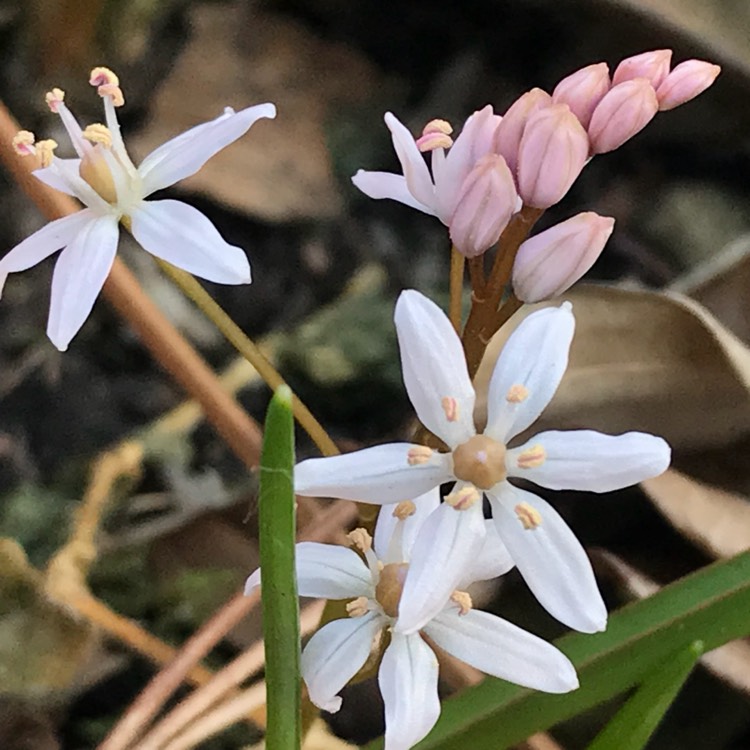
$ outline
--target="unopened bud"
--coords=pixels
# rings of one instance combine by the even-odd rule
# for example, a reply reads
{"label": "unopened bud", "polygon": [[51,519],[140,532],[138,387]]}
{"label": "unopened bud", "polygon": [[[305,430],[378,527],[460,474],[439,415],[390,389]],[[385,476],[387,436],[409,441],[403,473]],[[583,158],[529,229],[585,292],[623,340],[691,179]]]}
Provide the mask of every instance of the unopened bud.
{"label": "unopened bud", "polygon": [[457,250],[467,257],[475,257],[483,253],[498,241],[500,235],[518,206],[518,198],[513,177],[503,157],[496,154],[487,154],[479,160],[462,184],[449,228],[450,237]]}
{"label": "unopened bud", "polygon": [[674,108],[694,98],[710,87],[721,71],[720,66],[699,60],[688,60],[676,66],[658,88],[656,93],[660,111],[666,111]]}
{"label": "unopened bud", "polygon": [[511,171],[515,175],[517,170],[518,150],[527,121],[536,111],[552,104],[552,97],[540,88],[534,88],[521,96],[514,102],[503,117],[495,132],[495,151],[504,157]]}
{"label": "unopened bud", "polygon": [[588,130],[592,153],[597,154],[607,153],[618,148],[644,128],[656,114],[659,106],[655,90],[646,78],[637,78],[614,86],[594,110]]}
{"label": "unopened bud", "polygon": [[664,49],[645,52],[622,60],[614,72],[612,83],[615,85],[638,78],[646,78],[656,90],[669,74],[672,55],[672,50]]}
{"label": "unopened bud", "polygon": [[587,272],[598,258],[614,228],[614,219],[600,216],[592,212],[584,212],[554,226],[525,241],[518,251],[513,268],[513,288],[517,298],[526,303],[533,303],[559,295],[569,288]]}
{"label": "unopened bud", "polygon": [[610,82],[609,69],[605,62],[590,65],[577,71],[560,81],[553,91],[552,100],[555,103],[567,104],[584,128],[588,127],[592,115],[595,108],[610,88]]}
{"label": "unopened bud", "polygon": [[547,208],[561,200],[579,175],[589,156],[589,141],[586,131],[566,104],[553,104],[534,113],[527,122],[519,148],[517,173],[519,193],[524,203],[536,208]]}

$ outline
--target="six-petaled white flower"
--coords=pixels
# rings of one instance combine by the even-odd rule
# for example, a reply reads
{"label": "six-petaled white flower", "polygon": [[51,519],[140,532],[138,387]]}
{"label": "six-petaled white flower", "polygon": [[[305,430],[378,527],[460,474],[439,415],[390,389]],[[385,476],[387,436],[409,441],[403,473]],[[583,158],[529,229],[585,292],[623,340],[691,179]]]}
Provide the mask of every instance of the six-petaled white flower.
{"label": "six-petaled white flower", "polygon": [[106,125],[94,124],[82,129],[64,102],[64,92],[55,88],[45,97],[51,110],[60,116],[79,158],[63,159],[54,156],[55,141],[35,142],[32,134],[24,130],[13,140],[17,153],[37,157],[43,167],[33,173],[46,184],[79,199],[87,207],[72,215],[53,221],[19,244],[0,260],[0,295],[8,274],[28,269],[60,249],[65,248],[56,263],[52,281],[48,336],[59,349],[64,351],[89,314],[114,262],[118,241],[118,222],[123,221],[141,246],[154,255],[207,280],[227,284],[242,284],[251,282],[250,266],[243,250],[224,241],[212,223],[201,212],[177,200],[146,201],[147,196],[197,172],[209,158],[244,134],[260,118],[275,118],[275,105],[268,103],[235,112],[228,108],[220,117],[191,129],[155,149],[136,169],[124,146],[115,108],[125,102],[116,75],[106,68],[93,69],[90,81],[103,99]]}
{"label": "six-petaled white flower", "polygon": [[[338,712],[342,701],[338,694],[360,669],[390,630],[390,641],[382,656],[378,678],[385,706],[385,750],[407,750],[426,736],[439,717],[438,664],[434,653],[419,632],[404,634],[398,627],[400,609],[409,595],[413,566],[422,564],[422,558],[433,543],[434,519],[439,500],[437,489],[414,501],[381,510],[373,541],[362,528],[349,535],[365,559],[346,547],[314,543],[296,544],[296,561],[299,595],[347,601],[348,617],[325,624],[309,641],[302,654],[302,675],[313,703],[326,711]],[[471,597],[465,590],[472,582],[493,578],[507,571],[513,565],[494,528],[488,528],[484,541],[458,573],[458,590],[447,593],[438,611],[424,625],[421,632],[447,652],[485,673],[528,687],[554,693],[568,692],[579,686],[574,668],[566,656],[552,645],[494,615],[472,609]],[[260,570],[247,579],[246,594],[260,584]],[[423,584],[429,586],[431,581],[423,577]]]}
{"label": "six-petaled white flower", "polygon": [[[498,359],[489,386],[487,427],[478,435],[473,418],[475,395],[458,336],[440,308],[418,292],[409,289],[401,294],[396,307],[395,319],[407,392],[421,422],[448,446],[449,452],[437,452],[425,446],[406,443],[386,444],[335,457],[305,460],[295,468],[295,488],[299,494],[354,499],[377,504],[415,497],[445,482],[456,481],[454,488],[435,512],[435,549],[421,561],[425,576],[435,576],[449,590],[456,587],[451,575],[472,553],[482,526],[482,494],[489,498],[494,524],[516,566],[539,601],[557,620],[586,633],[605,629],[607,614],[585,551],[567,525],[547,501],[510,483],[509,479],[524,479],[546,488],[609,492],[663,473],[670,461],[670,448],[663,439],[634,431],[615,437],[588,430],[542,432],[513,449],[507,445],[538,418],[555,393],[565,371],[574,330],[574,317],[569,303],[530,314],[509,338]],[[420,629],[434,612],[438,596],[429,605],[416,596],[402,605],[398,627],[406,633]]]}

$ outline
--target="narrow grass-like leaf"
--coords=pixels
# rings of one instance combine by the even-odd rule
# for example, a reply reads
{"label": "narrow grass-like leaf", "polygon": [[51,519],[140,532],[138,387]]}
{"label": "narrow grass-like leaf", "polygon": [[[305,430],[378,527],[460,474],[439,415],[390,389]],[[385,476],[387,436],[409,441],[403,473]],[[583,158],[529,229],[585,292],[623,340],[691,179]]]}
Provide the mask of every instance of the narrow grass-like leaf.
{"label": "narrow grass-like leaf", "polygon": [[658,665],[589,746],[587,750],[643,750],[688,677],[703,652],[703,642],[696,641],[688,647],[671,656],[663,663]]}
{"label": "narrow grass-like leaf", "polygon": [[[677,650],[686,649],[695,641],[703,640],[706,651],[750,634],[750,551],[711,565],[664,588],[653,596],[626,606],[611,616],[607,631],[591,635],[574,633],[559,639],[556,645],[571,658],[578,671],[581,687],[572,693],[557,695],[534,692],[491,678],[444,703],[441,717],[430,735],[417,746],[421,750],[454,750],[460,746],[477,750],[501,750],[639,685],[654,668]],[[368,745],[371,750],[382,747],[382,739]]]}
{"label": "narrow grass-like leaf", "polygon": [[266,750],[299,750],[301,742],[300,699],[300,652],[299,611],[295,567],[295,501],[293,485],[294,439],[290,388],[281,385],[270,402],[266,418],[260,469],[259,522],[260,529],[261,591],[266,667],[267,702],[267,723]]}

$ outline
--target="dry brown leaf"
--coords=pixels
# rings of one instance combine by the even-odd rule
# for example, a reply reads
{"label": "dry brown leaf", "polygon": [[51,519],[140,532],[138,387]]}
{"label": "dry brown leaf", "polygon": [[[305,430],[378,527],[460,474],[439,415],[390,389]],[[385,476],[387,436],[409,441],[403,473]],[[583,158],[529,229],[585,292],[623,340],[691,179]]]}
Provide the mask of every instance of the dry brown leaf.
{"label": "dry brown leaf", "polygon": [[684,534],[712,556],[722,558],[730,557],[750,548],[750,501],[743,497],[697,481],[675,470],[670,469],[662,475],[641,483],[642,488],[656,507],[674,527]]}
{"label": "dry brown leaf", "polygon": [[[743,693],[750,695],[750,642],[746,639],[730,642],[702,656],[699,662],[709,671],[720,679]],[[635,599],[644,599],[661,589],[659,584],[618,556],[605,550],[597,549],[592,554],[596,569],[604,568],[609,575],[623,584],[631,597]]]}
{"label": "dry brown leaf", "polygon": [[[555,397],[538,422],[531,428],[536,432],[544,429],[589,428],[611,433],[641,430],[664,436],[676,448],[699,448],[729,444],[750,432],[750,350],[697,303],[677,295],[582,285],[564,296],[572,302],[576,318],[576,330],[567,371]],[[477,375],[477,419],[482,424],[486,419],[486,389],[497,355],[512,329],[536,306],[522,309],[492,341]]]}
{"label": "dry brown leaf", "polygon": [[324,126],[334,107],[368,98],[379,86],[373,67],[361,56],[344,44],[321,40],[295,21],[259,10],[255,4],[210,4],[197,4],[189,11],[193,34],[172,71],[156,94],[150,124],[129,142],[139,159],[170,137],[221,113],[227,105],[239,108],[270,101],[277,105],[278,119],[255,123],[250,134],[214,157],[197,174],[181,183],[185,188],[210,195],[232,207],[273,220],[335,216],[342,203],[332,176]]}

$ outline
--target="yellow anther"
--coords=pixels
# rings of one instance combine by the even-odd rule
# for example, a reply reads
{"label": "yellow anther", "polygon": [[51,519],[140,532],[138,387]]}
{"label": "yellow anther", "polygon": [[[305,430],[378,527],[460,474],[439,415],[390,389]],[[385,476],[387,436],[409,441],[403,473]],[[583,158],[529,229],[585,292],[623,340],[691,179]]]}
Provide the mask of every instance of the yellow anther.
{"label": "yellow anther", "polygon": [[407,457],[408,464],[411,466],[426,464],[431,458],[433,454],[433,450],[426,446],[417,445],[411,447],[408,452]]}
{"label": "yellow anther", "polygon": [[102,98],[109,96],[112,100],[113,105],[117,108],[125,104],[124,95],[121,88],[114,84],[104,84],[98,87],[97,92]]}
{"label": "yellow anther", "polygon": [[110,149],[112,145],[112,137],[110,131],[104,124],[89,124],[82,133],[83,138],[94,144],[101,144],[105,149]]}
{"label": "yellow anther", "polygon": [[347,539],[358,549],[363,553],[368,552],[372,547],[372,538],[365,528],[357,528],[347,534]]}
{"label": "yellow anther", "polygon": [[456,422],[460,417],[460,411],[459,404],[456,398],[448,396],[442,398],[441,405],[446,417],[449,422]]}
{"label": "yellow anther", "polygon": [[432,151],[438,148],[450,148],[453,144],[451,137],[442,133],[429,133],[417,139],[416,143],[420,152],[424,153]]}
{"label": "yellow anther", "polygon": [[541,444],[536,444],[524,450],[517,458],[516,464],[519,469],[529,469],[541,466],[546,461],[546,452],[544,448]]}
{"label": "yellow anther", "polygon": [[364,616],[369,610],[369,600],[365,596],[360,596],[351,601],[346,604],[346,609],[348,616],[354,618]]}
{"label": "yellow anther", "polygon": [[54,158],[54,151],[58,146],[57,142],[52,139],[46,139],[38,142],[36,145],[36,150],[40,160],[41,166],[44,168],[49,167]]}
{"label": "yellow anther", "polygon": [[65,92],[59,88],[54,88],[45,94],[45,100],[49,108],[54,113],[58,113],[59,105],[64,102]]}
{"label": "yellow anther", "polygon": [[529,390],[522,384],[514,384],[509,389],[506,395],[506,400],[510,403],[520,403],[526,400],[529,394]]}
{"label": "yellow anther", "polygon": [[470,594],[467,592],[457,590],[453,592],[450,598],[451,601],[458,605],[459,609],[459,615],[462,616],[466,615],[473,608],[473,603]]}
{"label": "yellow anther", "polygon": [[481,499],[481,493],[472,485],[465,485],[460,490],[446,495],[445,502],[456,510],[460,511],[468,509]]}
{"label": "yellow anther", "polygon": [[35,137],[33,133],[25,130],[21,130],[12,138],[12,147],[17,154],[21,156],[26,156],[35,154],[36,150],[34,146],[35,141]]}
{"label": "yellow anther", "polygon": [[98,66],[91,70],[89,84],[97,88],[104,85],[110,85],[119,86],[119,79],[115,73],[111,69],[102,66]]}
{"label": "yellow anther", "polygon": [[423,136],[430,134],[440,133],[446,135],[452,135],[453,129],[448,121],[441,119],[433,119],[424,126],[422,133]]}
{"label": "yellow anther", "polygon": [[523,502],[515,506],[514,511],[521,522],[525,530],[534,530],[542,524],[542,517],[538,510],[527,503]]}
{"label": "yellow anther", "polygon": [[413,515],[416,511],[416,505],[411,501],[402,501],[397,504],[392,514],[397,519],[402,521]]}

